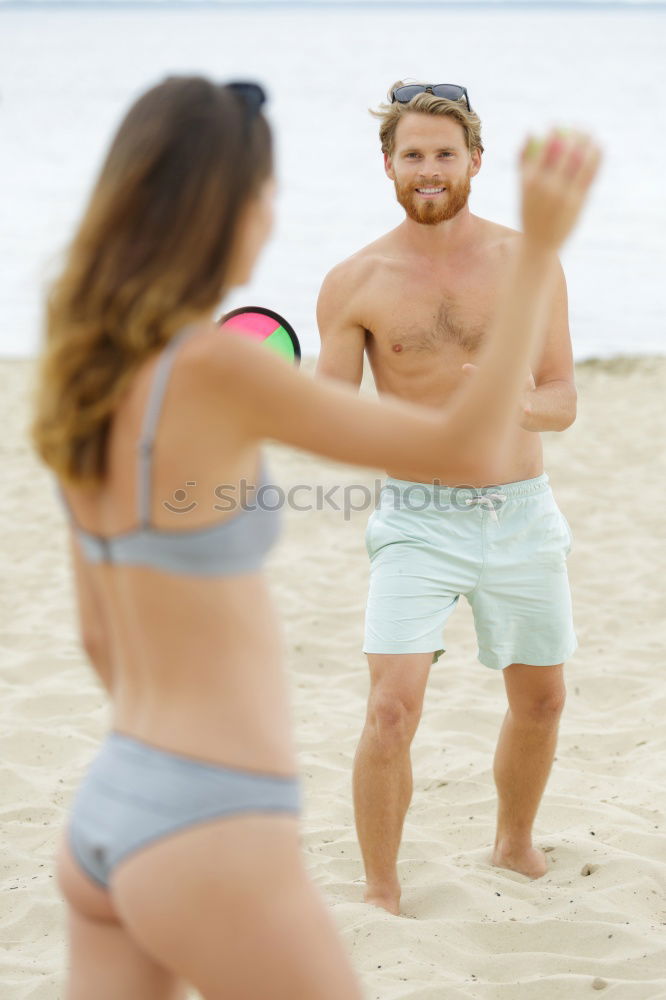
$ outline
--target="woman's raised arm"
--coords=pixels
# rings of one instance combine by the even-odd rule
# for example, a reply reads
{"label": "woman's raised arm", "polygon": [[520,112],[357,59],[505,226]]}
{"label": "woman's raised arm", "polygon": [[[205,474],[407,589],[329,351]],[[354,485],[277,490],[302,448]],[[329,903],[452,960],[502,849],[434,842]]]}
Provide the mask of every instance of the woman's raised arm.
{"label": "woman's raised arm", "polygon": [[223,340],[212,376],[253,437],[273,439],[316,454],[357,465],[383,468],[405,463],[426,481],[445,466],[456,481],[464,481],[471,466],[500,464],[502,447],[515,416],[515,408],[524,380],[524,372],[543,335],[553,282],[556,276],[556,253],[576,222],[601,158],[597,147],[586,135],[552,132],[536,152],[527,144],[521,156],[523,238],[512,262],[494,324],[474,379],[469,380],[443,411],[434,411],[397,400],[364,399],[342,386],[310,378],[272,356],[257,345],[233,338]]}

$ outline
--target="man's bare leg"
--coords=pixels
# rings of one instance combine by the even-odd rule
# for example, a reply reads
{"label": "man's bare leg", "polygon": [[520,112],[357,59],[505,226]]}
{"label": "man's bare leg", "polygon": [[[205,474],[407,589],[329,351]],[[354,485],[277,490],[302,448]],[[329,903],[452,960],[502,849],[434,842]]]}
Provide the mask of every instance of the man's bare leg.
{"label": "man's bare leg", "polygon": [[509,707],[502,725],[494,760],[494,777],[498,792],[497,830],[491,864],[514,870],[533,878],[541,877],[548,869],[545,853],[532,845],[531,831],[552,764],[556,746],[559,721],[565,700],[563,665],[536,666],[514,663],[503,671]]}
{"label": "man's bare leg", "polygon": [[356,826],[366,874],[365,901],[384,908],[395,915],[399,914],[401,892],[397,872],[397,861],[405,816],[411,799],[413,789],[410,748],[421,715],[425,690],[432,660],[432,653],[403,655],[368,654],[371,687],[365,724],[354,760],[353,789]]}

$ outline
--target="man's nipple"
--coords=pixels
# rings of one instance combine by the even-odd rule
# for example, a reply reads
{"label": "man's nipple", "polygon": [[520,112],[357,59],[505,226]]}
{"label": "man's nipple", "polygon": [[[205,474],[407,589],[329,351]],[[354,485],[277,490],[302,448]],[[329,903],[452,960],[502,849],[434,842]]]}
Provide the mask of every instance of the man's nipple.
{"label": "man's nipple", "polygon": [[397,353],[398,353],[402,352],[403,348],[402,344],[398,343],[392,346],[392,350]]}

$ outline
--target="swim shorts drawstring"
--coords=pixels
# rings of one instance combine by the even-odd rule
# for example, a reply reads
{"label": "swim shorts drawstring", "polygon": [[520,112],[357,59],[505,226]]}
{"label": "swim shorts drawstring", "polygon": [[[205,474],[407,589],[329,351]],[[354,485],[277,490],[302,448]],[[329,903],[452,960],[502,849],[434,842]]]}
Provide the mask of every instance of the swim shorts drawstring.
{"label": "swim shorts drawstring", "polygon": [[486,494],[480,495],[465,499],[465,505],[469,506],[473,504],[478,504],[483,506],[490,511],[493,518],[497,523],[499,521],[495,504],[496,501],[498,506],[507,499],[507,495],[500,492],[491,492]]}

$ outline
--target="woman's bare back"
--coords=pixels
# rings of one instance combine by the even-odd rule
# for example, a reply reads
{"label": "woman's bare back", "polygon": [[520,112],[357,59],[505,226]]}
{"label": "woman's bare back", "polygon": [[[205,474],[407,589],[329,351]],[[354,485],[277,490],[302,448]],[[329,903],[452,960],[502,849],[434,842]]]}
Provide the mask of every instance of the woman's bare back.
{"label": "woman's bare back", "polygon": [[[222,763],[277,773],[294,774],[295,762],[290,740],[287,698],[281,667],[279,626],[262,572],[213,577],[171,573],[148,567],[95,563],[82,567],[100,609],[111,667],[115,728],[163,747]],[[212,397],[202,377],[218,332],[204,325],[177,349],[157,426],[153,453],[151,527],[164,530],[189,532],[226,521],[241,514],[220,497],[240,498],[240,481],[256,484],[260,457],[257,439],[252,439],[223,399]],[[140,368],[115,413],[109,438],[107,475],[101,490],[66,489],[66,497],[78,525],[86,531],[106,537],[133,531],[137,528],[138,443],[158,360],[155,356]]]}

